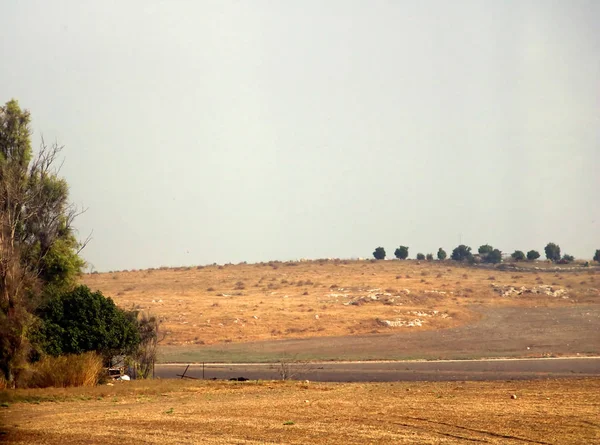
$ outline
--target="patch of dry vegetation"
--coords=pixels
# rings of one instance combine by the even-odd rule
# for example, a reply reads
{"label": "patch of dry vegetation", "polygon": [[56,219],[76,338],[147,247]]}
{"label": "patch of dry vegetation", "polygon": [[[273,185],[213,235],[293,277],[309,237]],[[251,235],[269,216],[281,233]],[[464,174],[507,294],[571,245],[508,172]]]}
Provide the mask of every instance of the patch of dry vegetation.
{"label": "patch of dry vegetation", "polygon": [[[263,340],[392,332],[399,329],[437,329],[457,326],[474,320],[473,305],[556,306],[598,302],[600,298],[600,278],[598,270],[583,268],[559,272],[544,263],[537,263],[528,270],[503,270],[499,268],[471,267],[450,262],[317,260],[304,262],[283,262],[178,268],[84,275],[83,283],[111,297],[121,307],[147,310],[163,319],[162,330],[170,333],[163,344],[176,345],[211,344]],[[545,289],[546,285],[552,292],[517,292],[505,295],[497,289]]]}
{"label": "patch of dry vegetation", "polygon": [[463,382],[360,384],[341,384],[261,381],[257,382],[139,381],[89,388],[0,391],[0,433],[7,444],[43,443],[48,444],[101,444],[143,443],[164,445],[183,443],[315,443],[344,444],[391,443],[454,444],[474,441],[495,444],[537,443],[541,444],[598,443],[600,439],[598,412],[600,405],[600,379],[552,380],[505,382]]}
{"label": "patch of dry vegetation", "polygon": [[92,352],[88,352],[80,355],[65,355],[57,357],[47,356],[35,363],[28,366],[20,375],[17,385],[22,388],[27,387],[36,388],[81,386],[88,387],[95,386],[99,381],[105,372],[103,365],[102,357]]}

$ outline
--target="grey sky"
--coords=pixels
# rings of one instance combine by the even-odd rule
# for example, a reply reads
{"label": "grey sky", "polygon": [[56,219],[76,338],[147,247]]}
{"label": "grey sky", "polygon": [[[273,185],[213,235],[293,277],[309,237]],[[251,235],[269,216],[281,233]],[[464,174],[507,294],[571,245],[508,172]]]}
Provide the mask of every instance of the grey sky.
{"label": "grey sky", "polygon": [[589,259],[600,244],[600,1],[210,1],[0,1],[0,103],[13,97],[32,112],[35,146],[41,134],[66,146],[63,174],[70,184],[72,200],[90,209],[76,221],[82,238],[93,228],[93,240],[83,255],[98,270],[280,259],[369,256],[376,246],[385,246],[390,257],[399,244],[409,245],[411,257],[443,247],[449,252],[461,240],[475,249],[486,242],[504,251],[537,249],[554,240],[564,252]]}

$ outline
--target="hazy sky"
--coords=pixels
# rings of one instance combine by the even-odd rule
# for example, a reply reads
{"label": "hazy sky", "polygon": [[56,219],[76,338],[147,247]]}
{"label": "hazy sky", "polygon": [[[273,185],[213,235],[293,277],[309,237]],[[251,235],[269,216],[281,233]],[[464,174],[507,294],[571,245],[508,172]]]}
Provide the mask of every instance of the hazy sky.
{"label": "hazy sky", "polygon": [[82,239],[93,229],[93,238],[83,255],[98,270],[321,257],[368,257],[381,244],[391,257],[398,244],[409,245],[411,254],[434,252],[441,246],[449,251],[461,241],[475,248],[487,242],[504,251],[538,249],[551,240],[576,257],[590,258],[600,242],[600,0],[436,1],[32,1],[0,0],[0,103],[15,98],[33,114],[34,146],[41,135],[65,145],[63,175],[69,182],[73,201],[90,209],[75,222]]}

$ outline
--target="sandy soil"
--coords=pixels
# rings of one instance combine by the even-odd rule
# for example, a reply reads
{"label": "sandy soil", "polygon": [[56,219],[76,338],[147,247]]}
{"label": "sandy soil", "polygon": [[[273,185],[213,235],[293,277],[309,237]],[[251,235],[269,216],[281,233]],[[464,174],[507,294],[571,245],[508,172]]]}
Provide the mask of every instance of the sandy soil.
{"label": "sandy soil", "polygon": [[236,443],[241,444],[276,443],[302,444],[311,443],[346,444],[385,443],[453,444],[476,442],[494,444],[600,444],[600,379],[581,380],[549,380],[529,382],[489,382],[350,384],[271,382],[205,382],[169,381],[133,382],[87,389],[20,391],[0,394],[3,401],[0,410],[0,438],[8,444],[124,444]]}

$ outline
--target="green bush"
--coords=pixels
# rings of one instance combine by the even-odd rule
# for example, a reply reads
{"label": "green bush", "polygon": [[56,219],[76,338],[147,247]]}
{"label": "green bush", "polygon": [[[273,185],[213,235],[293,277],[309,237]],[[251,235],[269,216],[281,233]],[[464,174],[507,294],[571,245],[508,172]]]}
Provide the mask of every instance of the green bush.
{"label": "green bush", "polygon": [[129,314],[118,308],[110,298],[106,298],[98,291],[93,293],[87,286],[78,286],[73,291],[55,295],[39,309],[38,314],[42,322],[38,335],[38,339],[46,353],[55,356],[66,354],[79,354],[90,351],[96,352],[107,358],[116,355],[129,353],[134,351],[141,340],[133,314]]}
{"label": "green bush", "polygon": [[595,251],[595,256],[594,254],[593,260],[597,262],[600,262],[600,249],[599,249]]}
{"label": "green bush", "polygon": [[377,247],[373,253],[374,258],[378,260],[382,260],[385,259],[386,255],[385,249],[382,247]]}
{"label": "green bush", "polygon": [[534,250],[531,250],[527,252],[527,260],[532,261],[536,260],[540,257],[540,253],[538,251]]}
{"label": "green bush", "polygon": [[574,256],[566,254],[565,253],[560,261],[563,264],[565,264],[573,262],[575,260]]}
{"label": "green bush", "polygon": [[457,261],[462,261],[471,259],[473,256],[471,252],[471,247],[464,245],[460,245],[454,249],[451,256],[451,259]]}
{"label": "green bush", "polygon": [[433,261],[434,258],[432,253],[428,253],[426,256],[426,260],[429,261]]}
{"label": "green bush", "polygon": [[440,260],[441,261],[446,259],[447,257],[447,253],[441,247],[438,249],[437,256],[438,260]]}
{"label": "green bush", "polygon": [[561,258],[561,252],[560,248],[557,244],[553,243],[548,243],[545,248],[545,254],[547,259],[552,261],[554,262],[558,262]]}
{"label": "green bush", "polygon": [[526,259],[526,257],[523,251],[517,250],[515,250],[511,255],[512,259],[516,261],[522,261]]}
{"label": "green bush", "polygon": [[406,246],[400,246],[395,250],[394,254],[396,258],[401,259],[403,260],[407,258],[409,254],[409,248]]}
{"label": "green bush", "polygon": [[419,260],[425,260],[425,255],[421,253],[419,253],[416,255],[416,259]]}
{"label": "green bush", "polygon": [[494,249],[491,245],[487,244],[479,247],[478,252],[482,257],[492,252]]}
{"label": "green bush", "polygon": [[485,257],[484,262],[493,264],[497,264],[502,262],[502,252],[498,249],[493,249],[492,251],[488,253]]}

